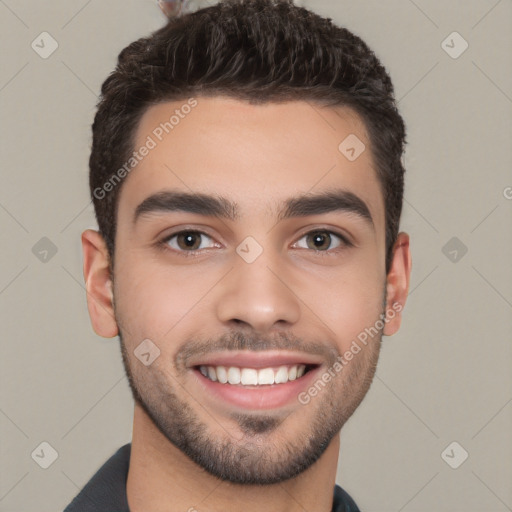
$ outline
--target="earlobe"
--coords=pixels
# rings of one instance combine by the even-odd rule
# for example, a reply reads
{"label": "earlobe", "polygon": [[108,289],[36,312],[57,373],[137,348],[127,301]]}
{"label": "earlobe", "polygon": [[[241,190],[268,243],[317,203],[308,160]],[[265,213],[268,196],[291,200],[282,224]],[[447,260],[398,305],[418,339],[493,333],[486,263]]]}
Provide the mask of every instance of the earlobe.
{"label": "earlobe", "polygon": [[110,273],[109,256],[107,248],[103,238],[100,233],[91,229],[82,232],[83,269],[87,295],[87,304],[89,313],[94,331],[99,335],[103,337],[110,338],[115,337],[118,333],[118,329],[114,314],[113,299],[113,291]]}
{"label": "earlobe", "polygon": [[412,261],[409,244],[409,237],[406,233],[402,232],[398,234],[397,239],[394,245],[392,262],[387,277],[386,310],[386,322],[384,327],[383,334],[390,336],[396,333],[399,329],[401,322],[401,313],[405,305],[409,288],[410,274],[412,267]]}

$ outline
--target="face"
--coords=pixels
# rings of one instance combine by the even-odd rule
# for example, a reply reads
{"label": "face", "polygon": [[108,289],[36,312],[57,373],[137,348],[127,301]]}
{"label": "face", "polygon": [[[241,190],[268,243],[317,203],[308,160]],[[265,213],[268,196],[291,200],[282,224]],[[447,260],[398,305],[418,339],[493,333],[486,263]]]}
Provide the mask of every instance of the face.
{"label": "face", "polygon": [[[316,462],[366,395],[376,369],[386,311],[390,309],[392,291],[385,270],[385,216],[382,192],[373,167],[370,144],[362,121],[347,108],[323,108],[299,101],[255,106],[232,99],[196,97],[194,108],[183,108],[187,101],[166,103],[151,107],[140,120],[135,145],[141,159],[126,178],[120,191],[115,249],[113,296],[116,325],[119,329],[125,368],[137,403],[166,438],[205,470],[224,480],[247,484],[277,483],[297,475]],[[367,147],[355,160],[338,149],[341,142],[352,133]],[[182,114],[166,124],[177,110]]]}

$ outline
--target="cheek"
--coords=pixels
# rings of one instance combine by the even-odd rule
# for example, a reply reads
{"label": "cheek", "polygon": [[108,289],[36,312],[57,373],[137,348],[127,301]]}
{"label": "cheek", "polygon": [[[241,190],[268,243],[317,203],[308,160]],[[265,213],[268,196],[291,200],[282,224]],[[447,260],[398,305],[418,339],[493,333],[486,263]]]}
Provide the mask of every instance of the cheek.
{"label": "cheek", "polygon": [[360,289],[351,293],[347,287],[345,290],[341,291],[326,304],[325,322],[335,333],[338,343],[340,351],[342,352],[348,349],[353,341],[366,329],[374,326],[382,311],[382,303],[380,289],[378,294],[366,294]]}
{"label": "cheek", "polygon": [[352,268],[348,271],[339,273],[337,277],[333,276],[319,284],[309,288],[309,300],[305,301],[311,309],[335,334],[341,352],[347,349],[355,338],[367,328],[373,327],[383,311],[383,303],[385,286],[384,277],[380,276],[371,266],[361,266],[361,268]]}
{"label": "cheek", "polygon": [[172,269],[157,262],[145,260],[143,264],[134,257],[118,265],[120,279],[116,280],[116,313],[121,324],[125,326],[129,337],[135,340],[148,338],[160,343],[162,349],[168,346],[168,341],[177,336],[187,323],[205,314],[201,310],[203,296],[219,278],[215,272],[198,272],[193,265]]}

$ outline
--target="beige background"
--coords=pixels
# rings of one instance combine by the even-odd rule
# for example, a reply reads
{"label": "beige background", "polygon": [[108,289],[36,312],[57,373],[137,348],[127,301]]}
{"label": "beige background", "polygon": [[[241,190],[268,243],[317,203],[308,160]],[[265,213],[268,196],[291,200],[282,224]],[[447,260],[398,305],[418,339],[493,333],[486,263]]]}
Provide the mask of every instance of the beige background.
{"label": "beige background", "polygon": [[[407,173],[402,229],[411,234],[413,263],[411,291],[401,332],[385,339],[376,378],[364,402],[344,427],[337,480],[354,498],[363,511],[505,512],[512,509],[512,228],[512,67],[512,2],[508,0],[410,0],[379,1],[318,0],[301,3],[351,29],[369,43],[390,71],[408,128]],[[94,335],[89,322],[82,279],[80,233],[95,224],[88,189],[87,165],[91,124],[100,85],[114,65],[117,54],[129,42],[161,26],[164,20],[154,0],[48,0],[44,1],[0,0],[2,59],[0,82],[1,128],[0,219],[3,233],[0,266],[0,303],[2,322],[0,429],[0,510],[8,512],[47,512],[61,510],[108,457],[131,438],[132,400],[124,374],[117,339],[106,340]],[[45,60],[30,47],[33,40],[46,30],[60,46]],[[44,440],[58,452],[58,459],[44,470],[30,456]],[[441,43],[455,30],[470,44],[456,60],[445,52]],[[51,240],[58,252],[41,262],[33,248],[43,236]],[[454,440],[461,446],[447,452],[452,463],[459,461],[463,448],[470,456],[455,470],[440,455]],[[448,40],[452,53],[462,47],[458,36]]]}

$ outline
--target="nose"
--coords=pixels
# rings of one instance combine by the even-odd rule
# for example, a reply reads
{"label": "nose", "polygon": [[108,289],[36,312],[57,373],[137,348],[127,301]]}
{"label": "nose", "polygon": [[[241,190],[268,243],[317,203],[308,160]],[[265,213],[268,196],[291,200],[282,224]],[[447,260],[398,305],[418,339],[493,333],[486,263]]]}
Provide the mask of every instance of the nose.
{"label": "nose", "polygon": [[221,282],[220,291],[216,298],[217,318],[226,326],[240,328],[241,323],[250,326],[256,331],[263,333],[279,328],[288,328],[298,322],[301,314],[300,301],[292,289],[291,279],[283,266],[274,259],[267,257],[265,251],[253,262],[249,264],[236,254],[233,268]]}

